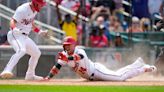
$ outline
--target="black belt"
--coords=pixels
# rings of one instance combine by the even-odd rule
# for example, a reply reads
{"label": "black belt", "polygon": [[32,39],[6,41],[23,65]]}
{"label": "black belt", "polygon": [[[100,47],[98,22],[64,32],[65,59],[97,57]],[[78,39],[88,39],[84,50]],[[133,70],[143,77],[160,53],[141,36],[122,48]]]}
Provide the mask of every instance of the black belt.
{"label": "black belt", "polygon": [[24,33],[22,33],[23,35],[28,36],[28,34]]}
{"label": "black belt", "polygon": [[94,79],[94,74],[93,72],[89,78],[90,81],[93,81]]}

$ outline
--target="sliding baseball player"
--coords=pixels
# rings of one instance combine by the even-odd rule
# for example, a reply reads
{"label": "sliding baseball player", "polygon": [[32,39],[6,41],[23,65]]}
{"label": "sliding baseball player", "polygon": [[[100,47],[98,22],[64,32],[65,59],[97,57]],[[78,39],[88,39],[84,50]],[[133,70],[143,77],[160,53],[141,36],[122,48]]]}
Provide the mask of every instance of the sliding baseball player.
{"label": "sliding baseball player", "polygon": [[48,75],[44,80],[48,80],[52,78],[54,75],[58,74],[59,70],[65,65],[67,65],[72,68],[73,71],[82,77],[88,80],[92,80],[95,81],[99,80],[108,81],[124,81],[128,79],[143,73],[148,72],[152,72],[156,70],[156,68],[155,66],[151,66],[144,63],[142,58],[139,57],[135,62],[131,64],[116,71],[111,71],[113,70],[108,69],[103,65],[99,63],[93,63],[88,57],[85,51],[82,49],[76,47],[76,43],[75,39],[70,36],[69,36],[65,38],[63,44],[63,51],[61,52],[59,52],[58,57],[57,63],[53,66]]}

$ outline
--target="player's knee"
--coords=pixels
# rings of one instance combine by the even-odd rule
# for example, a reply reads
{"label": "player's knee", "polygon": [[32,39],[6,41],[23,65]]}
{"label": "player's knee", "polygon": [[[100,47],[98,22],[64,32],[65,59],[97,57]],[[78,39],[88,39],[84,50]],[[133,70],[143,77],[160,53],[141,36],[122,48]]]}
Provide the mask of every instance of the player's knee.
{"label": "player's knee", "polygon": [[37,58],[39,58],[41,54],[41,51],[40,50],[36,50],[38,51],[34,51],[36,52],[31,55],[31,56]]}
{"label": "player's knee", "polygon": [[17,51],[16,50],[16,54],[21,57],[25,55],[26,54],[26,50],[25,49],[21,49]]}
{"label": "player's knee", "polygon": [[39,49],[37,52],[37,57],[40,57],[41,53],[41,51]]}

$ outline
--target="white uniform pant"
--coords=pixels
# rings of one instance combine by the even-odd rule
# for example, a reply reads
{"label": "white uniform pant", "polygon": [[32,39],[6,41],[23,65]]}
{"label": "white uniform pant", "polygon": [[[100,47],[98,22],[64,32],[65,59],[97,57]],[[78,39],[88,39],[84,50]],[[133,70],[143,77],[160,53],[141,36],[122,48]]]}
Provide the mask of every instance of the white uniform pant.
{"label": "white uniform pant", "polygon": [[95,67],[93,80],[97,80],[110,81],[125,81],[125,80],[136,76],[145,72],[144,68],[142,67],[144,66],[136,66],[136,64],[133,64],[136,63],[137,60],[140,60],[138,59],[132,64],[131,64],[120,69],[116,71],[114,71],[110,70],[103,65],[99,63],[95,63]]}
{"label": "white uniform pant", "polygon": [[28,68],[26,74],[27,76],[27,74],[32,76],[35,75],[35,69],[38,62],[39,56],[40,58],[41,53],[39,49],[33,41],[34,40],[31,40],[28,36],[24,35],[21,33],[20,33],[13,31],[9,31],[7,36],[8,40],[8,41],[10,44],[14,49],[16,53],[11,57],[9,61],[4,70],[5,71],[7,71],[12,72],[12,71],[14,67],[18,62],[20,58],[24,56],[25,54],[29,54],[31,56],[29,60]]}

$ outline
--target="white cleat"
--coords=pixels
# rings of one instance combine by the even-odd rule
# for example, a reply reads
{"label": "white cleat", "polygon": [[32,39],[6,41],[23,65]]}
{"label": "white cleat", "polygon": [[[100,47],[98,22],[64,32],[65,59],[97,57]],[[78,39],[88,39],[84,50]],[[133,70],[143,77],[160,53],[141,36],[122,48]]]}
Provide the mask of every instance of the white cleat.
{"label": "white cleat", "polygon": [[12,72],[3,71],[0,75],[1,78],[6,79],[12,78],[14,76]]}
{"label": "white cleat", "polygon": [[156,72],[157,70],[156,66],[152,65],[154,66],[149,66],[152,68],[152,72]]}
{"label": "white cleat", "polygon": [[145,65],[144,60],[140,57],[138,58],[137,59],[132,65],[134,66],[132,67],[141,67]]}
{"label": "white cleat", "polygon": [[156,67],[152,65],[153,66],[149,65],[146,65],[144,66],[145,72],[156,72],[157,70],[157,68]]}
{"label": "white cleat", "polygon": [[27,76],[26,74],[25,80],[43,80],[44,78],[40,76],[35,75],[31,76]]}

